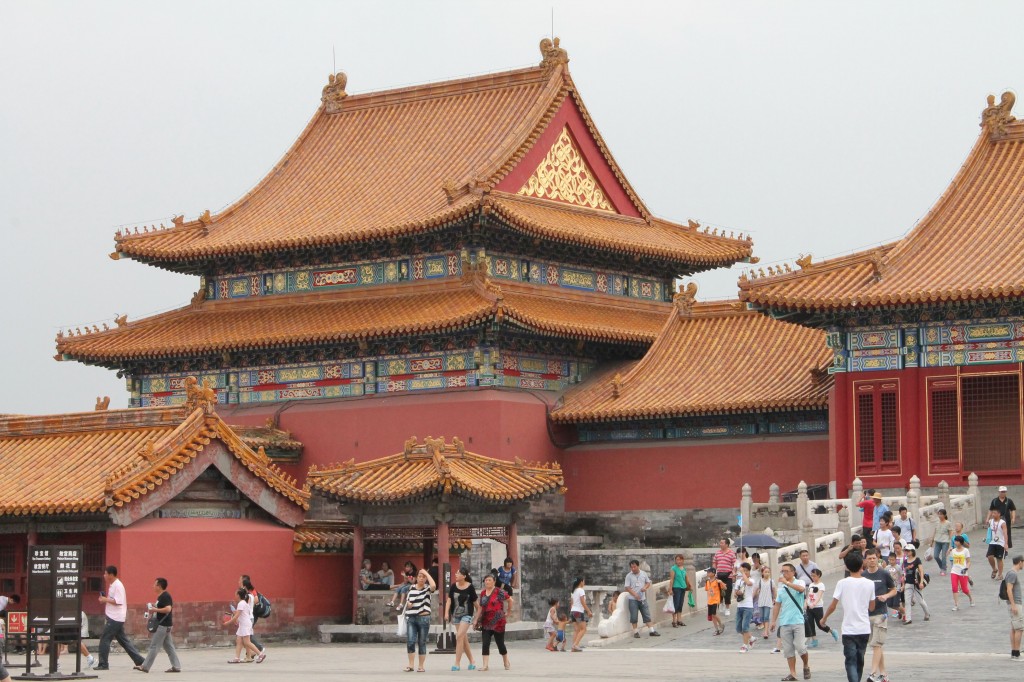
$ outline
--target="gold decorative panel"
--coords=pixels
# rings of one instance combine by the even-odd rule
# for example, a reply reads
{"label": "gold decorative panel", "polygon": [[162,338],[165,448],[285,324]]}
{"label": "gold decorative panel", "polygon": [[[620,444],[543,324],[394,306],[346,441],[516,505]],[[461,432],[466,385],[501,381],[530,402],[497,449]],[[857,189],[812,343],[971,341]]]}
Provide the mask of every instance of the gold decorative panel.
{"label": "gold decorative panel", "polygon": [[567,128],[563,128],[558,138],[526,183],[519,191],[518,195],[558,200],[577,205],[607,211],[615,210],[595,180],[593,172],[586,162],[570,136]]}

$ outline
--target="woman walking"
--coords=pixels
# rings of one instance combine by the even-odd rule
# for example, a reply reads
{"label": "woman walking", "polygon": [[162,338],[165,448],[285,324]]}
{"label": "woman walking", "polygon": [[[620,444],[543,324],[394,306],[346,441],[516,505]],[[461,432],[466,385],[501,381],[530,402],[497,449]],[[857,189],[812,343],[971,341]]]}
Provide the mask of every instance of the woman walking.
{"label": "woman walking", "polygon": [[455,575],[455,583],[449,588],[449,594],[447,620],[456,630],[456,641],[455,662],[451,669],[455,671],[460,670],[462,656],[466,655],[469,662],[468,670],[476,670],[474,659],[469,645],[468,634],[476,609],[477,593],[470,579],[469,570],[460,566]]}
{"label": "woman walking", "polygon": [[578,652],[582,651],[580,644],[587,630],[587,624],[593,613],[587,603],[585,589],[585,580],[580,576],[573,582],[571,597],[570,619],[574,626],[574,636],[571,652]]}
{"label": "woman walking", "polygon": [[429,632],[431,611],[431,593],[437,588],[433,579],[426,570],[420,569],[416,575],[416,581],[406,595],[405,615],[407,624],[407,646],[408,664],[404,671],[413,672],[414,658],[418,647],[419,658],[417,672],[425,672],[426,647]]}
{"label": "woman walking", "polygon": [[489,667],[490,644],[493,639],[503,660],[505,669],[510,669],[510,663],[504,639],[506,624],[506,605],[511,603],[511,598],[504,590],[497,587],[497,581],[493,575],[487,575],[484,579],[483,589],[478,597],[479,608],[474,617],[474,626],[482,630],[482,664],[481,671],[487,671]]}
{"label": "woman walking", "polygon": [[776,597],[775,584],[772,578],[770,566],[762,566],[759,578],[755,583],[754,594],[755,617],[763,632],[763,639],[769,639],[768,625],[772,608]]}
{"label": "woman walking", "polygon": [[685,557],[681,554],[675,555],[675,563],[670,570],[670,579],[672,583],[673,614],[672,621],[672,627],[686,626],[686,624],[683,620],[683,609],[686,593],[688,590],[692,591],[692,584],[689,576],[685,568]]}
{"label": "woman walking", "polygon": [[753,600],[754,582],[750,574],[751,566],[747,561],[743,561],[740,565],[734,585],[734,596],[737,608],[735,625],[736,631],[741,637],[740,653],[745,653],[754,645],[755,641],[750,633],[754,604]]}
{"label": "woman walking", "polygon": [[946,510],[941,508],[938,512],[938,520],[931,544],[934,558],[940,569],[940,576],[946,576],[946,560],[950,545],[953,532],[952,525],[948,519]]}

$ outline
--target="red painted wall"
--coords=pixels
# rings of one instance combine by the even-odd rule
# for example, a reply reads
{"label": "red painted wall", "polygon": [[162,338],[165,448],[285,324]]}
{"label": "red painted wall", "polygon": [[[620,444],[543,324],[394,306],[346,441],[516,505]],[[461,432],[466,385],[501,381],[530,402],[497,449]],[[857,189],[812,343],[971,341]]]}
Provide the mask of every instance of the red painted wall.
{"label": "red painted wall", "polygon": [[414,435],[421,439],[426,436],[459,437],[470,451],[486,456],[508,460],[520,457],[527,460],[557,461],[560,452],[548,436],[545,396],[519,392],[485,389],[447,393],[389,395],[328,401],[254,407],[220,407],[217,412],[230,424],[263,425],[268,417],[277,414],[280,428],[290,431],[304,446],[301,465],[281,465],[302,482],[311,463],[320,466],[347,460],[366,461],[402,452],[405,440]]}
{"label": "red painted wall", "polygon": [[107,535],[107,562],[117,566],[131,606],[143,605],[153,597],[153,582],[156,577],[165,577],[169,583],[168,590],[178,603],[222,601],[225,605],[233,601],[240,574],[249,573],[255,586],[271,598],[295,598],[298,591],[317,590],[319,586],[296,583],[292,548],[293,530],[269,522],[235,519],[146,519],[126,528],[109,531]]}
{"label": "red painted wall", "polygon": [[289,556],[294,563],[295,593],[295,615],[301,617],[322,617],[326,619],[339,619],[352,613],[352,596],[350,586],[352,582],[352,559],[350,555],[326,554],[322,555]]}
{"label": "red painted wall", "polygon": [[777,483],[783,492],[795,489],[801,479],[810,484],[829,482],[829,448],[827,436],[800,437],[771,437],[685,444],[617,444],[576,446],[564,452],[563,461],[567,489],[565,510],[575,512],[656,509],[717,508],[739,506],[741,485],[749,482],[758,496],[765,497],[770,483]]}

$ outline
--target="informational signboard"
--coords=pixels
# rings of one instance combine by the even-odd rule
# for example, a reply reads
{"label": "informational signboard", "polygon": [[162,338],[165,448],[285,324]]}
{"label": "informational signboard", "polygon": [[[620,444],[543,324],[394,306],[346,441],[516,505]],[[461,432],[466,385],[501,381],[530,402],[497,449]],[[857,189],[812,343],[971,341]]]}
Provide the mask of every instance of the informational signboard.
{"label": "informational signboard", "polygon": [[31,627],[49,629],[53,623],[53,572],[55,556],[55,548],[51,546],[32,546],[30,550],[29,581],[29,610]]}
{"label": "informational signboard", "polygon": [[27,628],[30,636],[29,645],[26,649],[26,676],[32,666],[31,653],[36,643],[48,643],[50,676],[56,674],[58,659],[58,642],[66,643],[69,649],[76,652],[76,677],[81,680],[80,634],[81,622],[81,589],[84,552],[82,546],[30,546],[29,551],[29,571]]}
{"label": "informational signboard", "polygon": [[79,627],[81,622],[81,593],[83,557],[83,548],[78,545],[68,547],[56,547],[56,557],[53,568],[55,584],[53,593],[55,625],[64,629],[64,626]]}
{"label": "informational signboard", "polygon": [[8,635],[15,634],[28,634],[28,612],[8,612],[8,629],[7,631]]}

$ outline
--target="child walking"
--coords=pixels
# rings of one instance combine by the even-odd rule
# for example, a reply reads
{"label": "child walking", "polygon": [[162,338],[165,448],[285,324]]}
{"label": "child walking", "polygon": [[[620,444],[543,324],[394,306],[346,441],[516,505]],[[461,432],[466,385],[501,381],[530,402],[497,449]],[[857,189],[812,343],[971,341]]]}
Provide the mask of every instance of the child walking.
{"label": "child walking", "polygon": [[821,623],[824,613],[824,600],[826,587],[822,581],[822,572],[819,568],[815,568],[810,570],[813,581],[807,592],[807,608],[811,617],[807,622],[805,635],[811,638],[809,644],[810,648],[817,648],[819,644],[817,639],[815,626],[832,637],[838,643],[839,635],[837,631]]}
{"label": "child walking", "polygon": [[964,537],[958,534],[954,538],[955,548],[949,552],[951,586],[954,605],[951,610],[958,611],[959,607],[958,589],[969,598],[971,607],[975,606],[969,585],[968,571],[971,562],[969,549],[964,546]]}
{"label": "child walking", "polygon": [[713,622],[715,629],[714,635],[721,635],[724,631],[724,627],[721,618],[718,614],[718,608],[721,602],[722,592],[725,587],[724,582],[719,579],[713,567],[707,569],[706,573],[707,577],[704,587],[707,593],[708,619]]}
{"label": "child walking", "polygon": [[564,646],[564,627],[562,630],[563,635],[561,640],[558,639],[558,630],[557,626],[559,618],[558,608],[560,600],[556,598],[552,598],[548,600],[549,606],[549,610],[544,625],[544,630],[548,635],[548,641],[546,647],[547,651],[556,651],[558,641],[562,641]]}
{"label": "child walking", "polygon": [[236,664],[241,662],[240,656],[243,648],[255,659],[256,663],[261,663],[266,659],[266,654],[261,652],[251,641],[251,637],[253,630],[253,622],[247,590],[240,588],[236,592],[236,596],[239,600],[233,611],[232,615],[224,622],[225,628],[237,622],[235,657],[228,660],[228,663]]}

